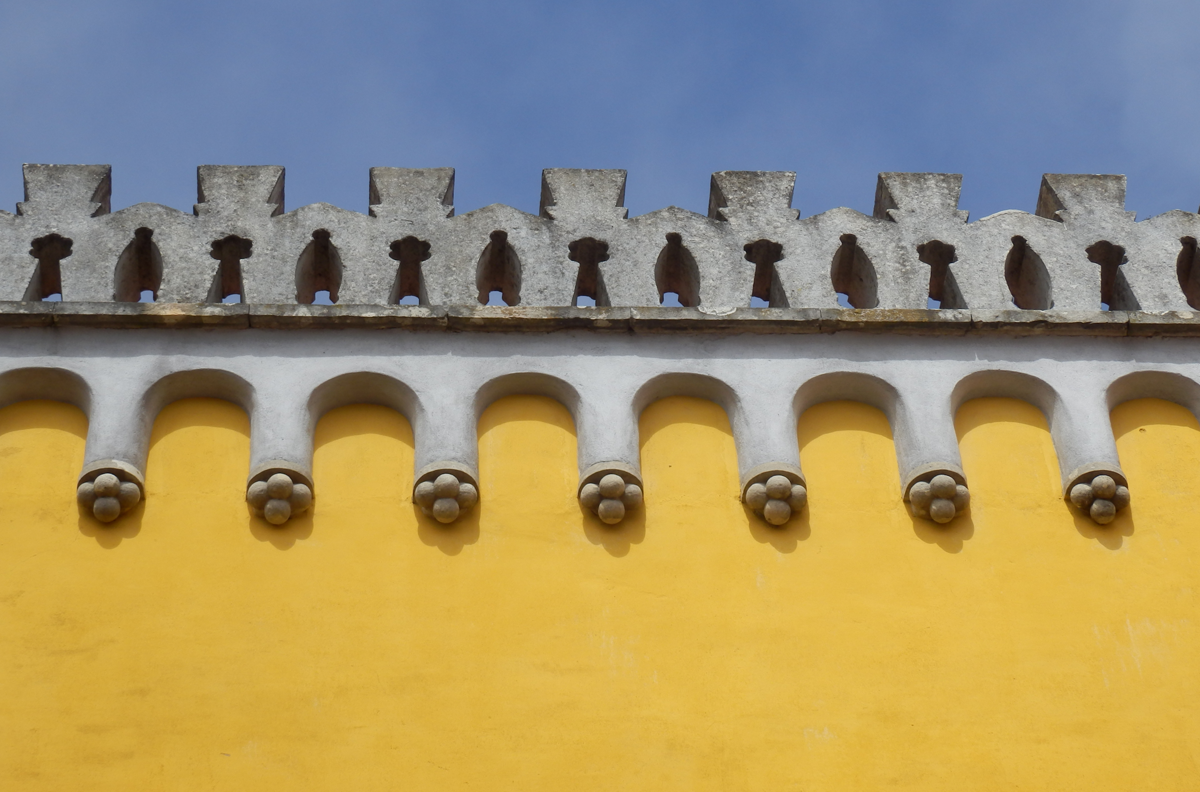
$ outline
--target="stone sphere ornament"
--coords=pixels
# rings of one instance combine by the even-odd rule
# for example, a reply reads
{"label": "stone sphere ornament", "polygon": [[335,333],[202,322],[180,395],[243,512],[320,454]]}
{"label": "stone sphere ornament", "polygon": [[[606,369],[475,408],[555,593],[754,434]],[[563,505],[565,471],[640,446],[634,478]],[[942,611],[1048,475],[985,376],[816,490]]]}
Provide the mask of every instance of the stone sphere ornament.
{"label": "stone sphere ornament", "polygon": [[597,516],[601,521],[609,525],[615,525],[623,520],[628,510],[640,506],[643,500],[642,488],[636,483],[631,481],[627,482],[623,475],[615,472],[605,473],[597,482],[585,484],[580,490],[579,498],[582,505]]}
{"label": "stone sphere ornament", "polygon": [[927,481],[919,481],[913,484],[909,491],[910,506],[914,516],[930,519],[940,524],[948,523],[969,507],[970,495],[967,486],[957,483],[951,476],[944,474],[937,474]]}
{"label": "stone sphere ornament", "polygon": [[452,523],[479,501],[478,489],[470,482],[462,481],[452,473],[441,473],[433,479],[422,480],[415,486],[413,497],[414,501],[424,514],[444,524]]}
{"label": "stone sphere ornament", "polygon": [[775,474],[768,477],[765,481],[752,484],[746,489],[743,498],[744,504],[770,524],[774,526],[782,526],[790,520],[793,513],[801,510],[807,501],[807,490],[802,484],[794,483],[786,475]]}
{"label": "stone sphere ornament", "polygon": [[1086,514],[1097,524],[1106,525],[1112,522],[1119,511],[1127,507],[1130,502],[1130,493],[1127,487],[1118,483],[1113,477],[1106,474],[1099,474],[1087,482],[1081,482],[1073,486],[1068,495],[1069,499],[1074,506]]}
{"label": "stone sphere ornament", "polygon": [[112,473],[102,473],[90,481],[81,483],[77,489],[77,501],[83,507],[89,509],[97,520],[106,523],[112,522],[122,514],[127,512],[139,503],[142,497],[141,489],[136,483],[122,480]]}
{"label": "stone sphere ornament", "polygon": [[261,517],[273,525],[280,526],[286,523],[291,517],[307,511],[311,506],[313,498],[311,489],[303,482],[295,481],[287,473],[277,472],[266,479],[253,482],[248,486],[246,499],[252,511],[256,516]]}

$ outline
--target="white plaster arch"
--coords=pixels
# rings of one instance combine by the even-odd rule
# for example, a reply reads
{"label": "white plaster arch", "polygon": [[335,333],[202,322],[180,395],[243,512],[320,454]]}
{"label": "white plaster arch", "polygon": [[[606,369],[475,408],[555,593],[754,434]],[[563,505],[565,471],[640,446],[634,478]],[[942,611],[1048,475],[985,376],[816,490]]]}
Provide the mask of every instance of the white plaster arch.
{"label": "white plaster arch", "polygon": [[1148,370],[1129,373],[1117,378],[1110,383],[1105,391],[1110,412],[1118,406],[1126,402],[1143,398],[1155,398],[1175,403],[1187,409],[1200,421],[1200,384],[1195,379],[1176,372],[1153,370]]}

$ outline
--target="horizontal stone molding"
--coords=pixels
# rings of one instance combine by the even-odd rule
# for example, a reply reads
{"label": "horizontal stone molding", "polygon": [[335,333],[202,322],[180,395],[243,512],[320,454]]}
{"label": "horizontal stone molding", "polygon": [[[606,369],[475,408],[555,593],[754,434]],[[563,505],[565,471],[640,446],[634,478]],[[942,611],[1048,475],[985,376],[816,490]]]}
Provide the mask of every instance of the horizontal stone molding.
{"label": "horizontal stone molding", "polygon": [[854,332],[914,335],[1071,336],[1200,337],[1200,312],[1087,312],[810,309],[767,309],[741,308],[718,316],[687,308],[560,308],[428,307],[341,305],[237,305],[134,303],[0,302],[0,327],[87,327],[121,329],[189,328],[326,329],[352,328],[541,333],[576,329],[621,333],[702,333],[805,334]]}

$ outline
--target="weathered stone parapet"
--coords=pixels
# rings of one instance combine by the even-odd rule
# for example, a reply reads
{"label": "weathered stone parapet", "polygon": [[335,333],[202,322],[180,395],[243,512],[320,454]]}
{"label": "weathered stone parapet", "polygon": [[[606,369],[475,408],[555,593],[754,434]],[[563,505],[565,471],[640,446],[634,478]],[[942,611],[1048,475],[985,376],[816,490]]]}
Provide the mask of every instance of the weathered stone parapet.
{"label": "weathered stone parapet", "polygon": [[[110,211],[111,175],[107,166],[27,166],[26,195],[15,216],[0,212],[0,301],[136,304],[140,300],[189,305],[216,305],[233,298],[248,306],[304,305],[327,300],[357,309],[316,313],[322,322],[379,319],[364,306],[484,306],[561,309],[578,305],[639,309],[675,304],[723,317],[752,303],[772,309],[894,311],[891,322],[930,325],[909,311],[970,312],[942,322],[965,330],[996,321],[1070,325],[1089,314],[1192,313],[1200,302],[1200,220],[1194,212],[1174,211],[1139,222],[1124,207],[1125,177],[1046,174],[1033,213],[1006,211],[972,222],[958,206],[961,177],[950,174],[880,174],[871,216],[841,207],[803,218],[791,207],[794,173],[724,172],[713,175],[707,216],[671,207],[629,219],[624,208],[624,171],[546,170],[538,216],[497,204],[455,217],[452,169],[372,168],[368,215],[320,203],[285,212],[283,168],[201,166],[193,214],[147,203]],[[839,314],[824,318],[826,330],[890,319]],[[416,312],[385,315],[388,321],[430,319]],[[241,313],[208,313],[209,318],[236,322]],[[664,321],[653,314],[638,313],[647,327]],[[1015,311],[1044,313],[1044,318],[1022,315],[994,318]],[[760,323],[770,318],[744,313],[739,318]],[[57,319],[72,313],[61,308],[50,313]]]}

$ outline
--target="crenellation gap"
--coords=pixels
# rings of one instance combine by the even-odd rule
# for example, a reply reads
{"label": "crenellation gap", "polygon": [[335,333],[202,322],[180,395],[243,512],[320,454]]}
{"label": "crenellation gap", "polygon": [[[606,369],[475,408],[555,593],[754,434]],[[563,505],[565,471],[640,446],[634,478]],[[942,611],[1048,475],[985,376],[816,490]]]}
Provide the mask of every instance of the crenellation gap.
{"label": "crenellation gap", "polygon": [[864,250],[859,246],[857,237],[853,234],[843,234],[840,238],[840,245],[833,257],[831,265],[831,279],[834,291],[840,295],[844,295],[845,303],[839,297],[839,306],[860,309],[874,308],[878,306],[877,285],[877,278],[874,266]]}
{"label": "crenellation gap", "polygon": [[767,239],[760,239],[744,245],[745,259],[755,264],[755,271],[751,294],[751,307],[762,307],[785,308],[789,306],[786,294],[779,277],[776,265],[783,257],[783,248],[781,244]]}
{"label": "crenellation gap", "polygon": [[1005,279],[1015,306],[1023,310],[1048,310],[1053,307],[1051,278],[1043,261],[1023,237],[1018,235],[1011,238],[1012,246],[1006,257],[1004,267]]}
{"label": "crenellation gap", "polygon": [[70,256],[72,252],[73,240],[55,233],[33,239],[29,253],[38,261],[23,299],[27,301],[61,301],[62,297],[61,260]]}
{"label": "crenellation gap", "polygon": [[410,235],[391,243],[389,257],[398,262],[397,273],[389,299],[391,304],[414,305],[427,304],[428,300],[426,294],[421,264],[431,257],[431,243]]}
{"label": "crenellation gap", "polygon": [[954,276],[950,265],[957,261],[956,250],[954,246],[935,239],[916,246],[919,259],[930,266],[930,276],[928,298],[928,307],[944,309],[964,309],[968,307]]}
{"label": "crenellation gap", "polygon": [[1200,256],[1197,249],[1197,240],[1190,236],[1180,238],[1181,248],[1176,265],[1178,281],[1188,303],[1192,308],[1200,310]]}
{"label": "crenellation gap", "polygon": [[489,236],[489,242],[482,252],[477,264],[477,276],[478,300],[481,305],[490,306],[517,306],[520,301],[521,275],[521,263],[515,251],[509,242],[507,233],[502,230],[494,230]]}
{"label": "crenellation gap", "polygon": [[298,259],[296,271],[297,302],[301,304],[332,304],[337,302],[344,268],[338,248],[333,244],[331,231],[321,228],[312,232],[312,238]]}
{"label": "crenellation gap", "polygon": [[[700,283],[699,268],[693,256],[683,243],[681,234],[673,232],[665,234],[666,244],[658,256],[655,266],[655,278],[660,297],[660,305],[666,307],[696,307],[700,305],[699,287]],[[676,298],[669,303],[667,299],[667,294],[673,294]]]}
{"label": "crenellation gap", "polygon": [[1100,296],[1101,310],[1110,310],[1131,311],[1140,310],[1140,305],[1121,268],[1127,261],[1124,247],[1112,243],[1106,240],[1101,240],[1088,247],[1086,251],[1089,260],[1099,265],[1101,273],[1100,284]]}
{"label": "crenellation gap", "polygon": [[229,235],[211,243],[210,257],[217,260],[219,264],[206,300],[211,303],[233,303],[242,302],[244,297],[243,280],[241,268],[241,261],[252,256],[253,244],[251,240],[235,235]]}
{"label": "crenellation gap", "polygon": [[114,300],[120,302],[153,302],[157,297],[163,274],[163,262],[160,250],[153,240],[154,231],[146,227],[140,227],[135,230],[134,238],[126,247],[118,259],[115,271]]}
{"label": "crenellation gap", "polygon": [[609,258],[608,242],[590,237],[585,237],[568,243],[568,259],[579,264],[575,288],[571,304],[576,307],[605,307],[610,305],[609,299],[599,264]]}

